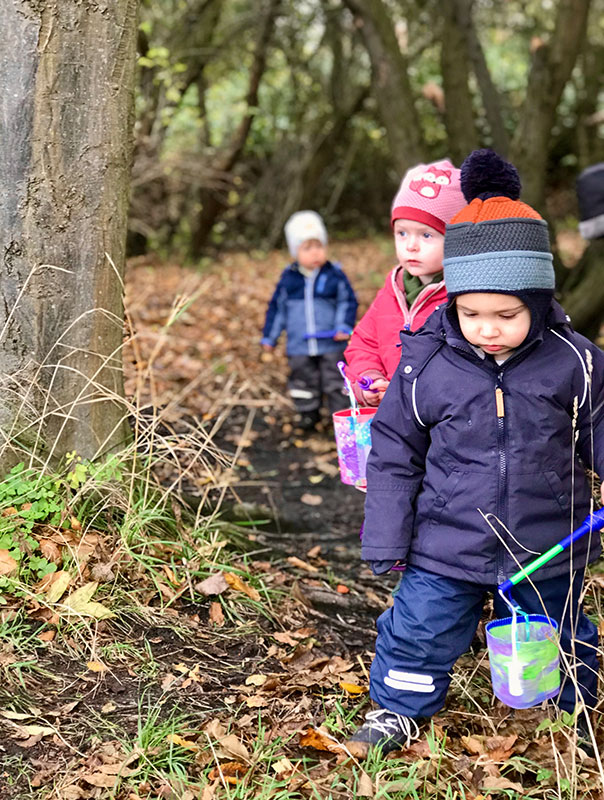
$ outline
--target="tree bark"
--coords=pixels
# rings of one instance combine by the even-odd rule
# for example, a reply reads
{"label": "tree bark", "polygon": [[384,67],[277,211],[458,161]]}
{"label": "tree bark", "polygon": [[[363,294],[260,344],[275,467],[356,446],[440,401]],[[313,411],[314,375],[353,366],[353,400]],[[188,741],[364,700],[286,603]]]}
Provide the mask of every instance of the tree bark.
{"label": "tree bark", "polygon": [[28,451],[36,463],[52,463],[70,450],[88,459],[122,446],[127,437],[122,375],[123,308],[122,285],[128,201],[135,60],[137,0],[111,0],[105,4],[7,0],[3,6],[3,34],[0,46],[0,117],[4,122],[0,144],[0,243],[2,262],[0,266],[0,382],[4,396],[0,411],[0,467],[5,467]]}
{"label": "tree bark", "polygon": [[421,127],[416,113],[414,96],[409,79],[407,60],[399,47],[390,12],[382,0],[344,0],[345,4],[360,22],[361,31],[372,66],[372,79],[380,116],[385,128],[393,161],[400,174],[404,173],[407,169],[422,160],[422,149],[420,135]]}
{"label": "tree bark", "polygon": [[[258,100],[259,85],[266,66],[268,44],[273,31],[273,24],[280,0],[269,0],[261,23],[260,30],[250,74],[246,99],[247,111],[229,143],[213,158],[212,167],[213,172],[227,176],[236,164],[242,152],[251,128]],[[194,257],[199,257],[218,217],[227,206],[224,195],[210,188],[202,187],[200,192],[201,210],[192,233],[191,252]]]}
{"label": "tree bark", "polygon": [[549,42],[540,43],[535,49],[522,114],[512,147],[512,160],[518,168],[523,182],[523,200],[538,208],[543,208],[549,138],[556,119],[556,112],[564,88],[575,64],[579,50],[584,38],[590,4],[590,0],[559,0],[554,31]]}
{"label": "tree bark", "polygon": [[441,4],[441,11],[443,23],[443,34],[441,38],[441,68],[445,98],[444,120],[449,142],[449,153],[454,163],[459,165],[468,153],[478,147],[478,141],[472,105],[473,101],[469,86],[469,59],[468,32],[471,25],[471,0],[450,0]]}

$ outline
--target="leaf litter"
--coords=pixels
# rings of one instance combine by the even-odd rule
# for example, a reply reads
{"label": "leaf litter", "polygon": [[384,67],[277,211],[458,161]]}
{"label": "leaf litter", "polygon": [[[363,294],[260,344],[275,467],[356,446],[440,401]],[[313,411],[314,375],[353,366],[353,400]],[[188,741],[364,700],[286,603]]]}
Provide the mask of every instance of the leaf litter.
{"label": "leaf litter", "polygon": [[[200,557],[217,566],[188,588],[186,567],[178,564],[168,542],[156,546],[157,557],[166,559],[161,588],[148,586],[146,616],[126,619],[95,599],[103,574],[119,574],[121,554],[108,551],[105,535],[78,529],[77,520],[64,530],[39,530],[46,552],[59,566],[66,551],[75,555],[76,569],[58,570],[37,588],[46,604],[28,601],[32,618],[59,626],[62,612],[80,614],[95,625],[95,650],[79,658],[79,642],[64,637],[37,644],[36,663],[53,673],[51,683],[25,675],[27,697],[35,697],[43,717],[1,718],[15,750],[63,769],[38,769],[34,776],[41,800],[52,790],[63,799],[226,798],[226,786],[237,787],[250,799],[275,780],[295,797],[387,797],[424,786],[430,797],[445,797],[450,781],[460,781],[474,800],[512,792],[538,797],[567,770],[586,796],[601,797],[597,766],[592,758],[571,764],[576,751],[562,733],[537,730],[544,708],[512,713],[492,699],[487,672],[481,668],[464,691],[452,689],[446,709],[433,720],[432,735],[383,760],[377,768],[363,767],[346,753],[345,741],[368,709],[368,672],[372,655],[375,618],[387,606],[394,583],[374,578],[358,557],[358,530],[362,517],[362,496],[339,484],[335,446],[328,430],[310,436],[298,435],[285,389],[286,366],[282,347],[265,359],[256,346],[266,304],[284,261],[280,254],[270,254],[260,265],[247,256],[227,255],[206,275],[174,265],[149,266],[142,261],[128,270],[127,306],[137,345],[126,344],[126,390],[157,406],[177,440],[190,424],[217,425],[215,440],[227,454],[211,464],[197,463],[185,446],[180,454],[181,489],[211,504],[222,492],[247,527],[247,543],[262,554],[231,558],[224,538],[200,547]],[[380,246],[346,242],[339,254],[366,307],[390,265]],[[139,739],[141,726],[157,710],[156,726],[169,726],[162,738],[147,745]],[[176,297],[197,297],[166,330]],[[0,649],[0,668],[9,671],[20,655]],[[6,710],[23,715],[21,693],[18,687]],[[154,385],[139,382],[140,373],[152,361]],[[166,753],[179,760],[179,776],[169,770]],[[126,571],[141,587],[149,584],[146,575]],[[171,480],[173,465],[158,469],[160,479]],[[61,710],[72,697],[75,704],[69,713]],[[12,565],[0,552],[0,568]],[[456,671],[472,670],[461,660]],[[183,721],[168,723],[178,711]],[[368,274],[367,264],[381,265]]]}

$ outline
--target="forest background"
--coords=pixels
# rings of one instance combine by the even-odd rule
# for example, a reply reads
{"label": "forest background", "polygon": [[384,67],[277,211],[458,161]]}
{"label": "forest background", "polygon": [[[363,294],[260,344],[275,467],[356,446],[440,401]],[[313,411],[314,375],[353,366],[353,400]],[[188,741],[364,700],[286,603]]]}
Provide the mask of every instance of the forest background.
{"label": "forest background", "polygon": [[[138,48],[140,54],[135,151],[128,246],[130,254],[179,252],[196,262],[220,250],[264,251],[282,245],[282,226],[289,215],[300,208],[314,208],[325,216],[329,231],[340,237],[364,237],[387,232],[389,204],[404,171],[415,163],[448,156],[458,165],[475,146],[490,146],[517,164],[524,184],[523,198],[547,216],[555,230],[576,230],[578,214],[574,180],[583,168],[604,159],[603,112],[604,6],[601,0],[540,0],[528,2],[477,0],[422,1],[392,0],[155,0],[143,3]],[[599,326],[603,292],[587,290],[589,263],[569,274],[580,253],[572,248],[557,260],[557,283],[577,328],[593,336]]]}

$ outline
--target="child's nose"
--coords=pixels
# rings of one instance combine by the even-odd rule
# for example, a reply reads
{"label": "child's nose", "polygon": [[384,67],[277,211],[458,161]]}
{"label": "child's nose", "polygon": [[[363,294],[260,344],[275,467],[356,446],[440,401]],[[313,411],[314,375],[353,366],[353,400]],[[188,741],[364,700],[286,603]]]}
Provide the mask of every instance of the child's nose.
{"label": "child's nose", "polygon": [[410,251],[416,251],[418,248],[418,241],[417,237],[413,236],[409,236],[407,240],[407,249]]}

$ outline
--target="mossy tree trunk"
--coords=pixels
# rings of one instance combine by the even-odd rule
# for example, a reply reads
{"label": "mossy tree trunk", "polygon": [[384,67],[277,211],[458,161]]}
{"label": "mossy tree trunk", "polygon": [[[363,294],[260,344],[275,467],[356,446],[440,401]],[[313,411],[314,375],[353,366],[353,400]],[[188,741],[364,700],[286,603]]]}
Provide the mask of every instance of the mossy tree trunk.
{"label": "mossy tree trunk", "polygon": [[0,51],[0,186],[0,295],[0,384],[4,398],[0,408],[0,469],[29,451],[37,463],[53,463],[69,450],[89,459],[122,446],[127,436],[122,374],[123,309],[122,289],[131,151],[132,114],[136,56],[137,0],[110,0],[104,3],[7,0],[3,5]]}

